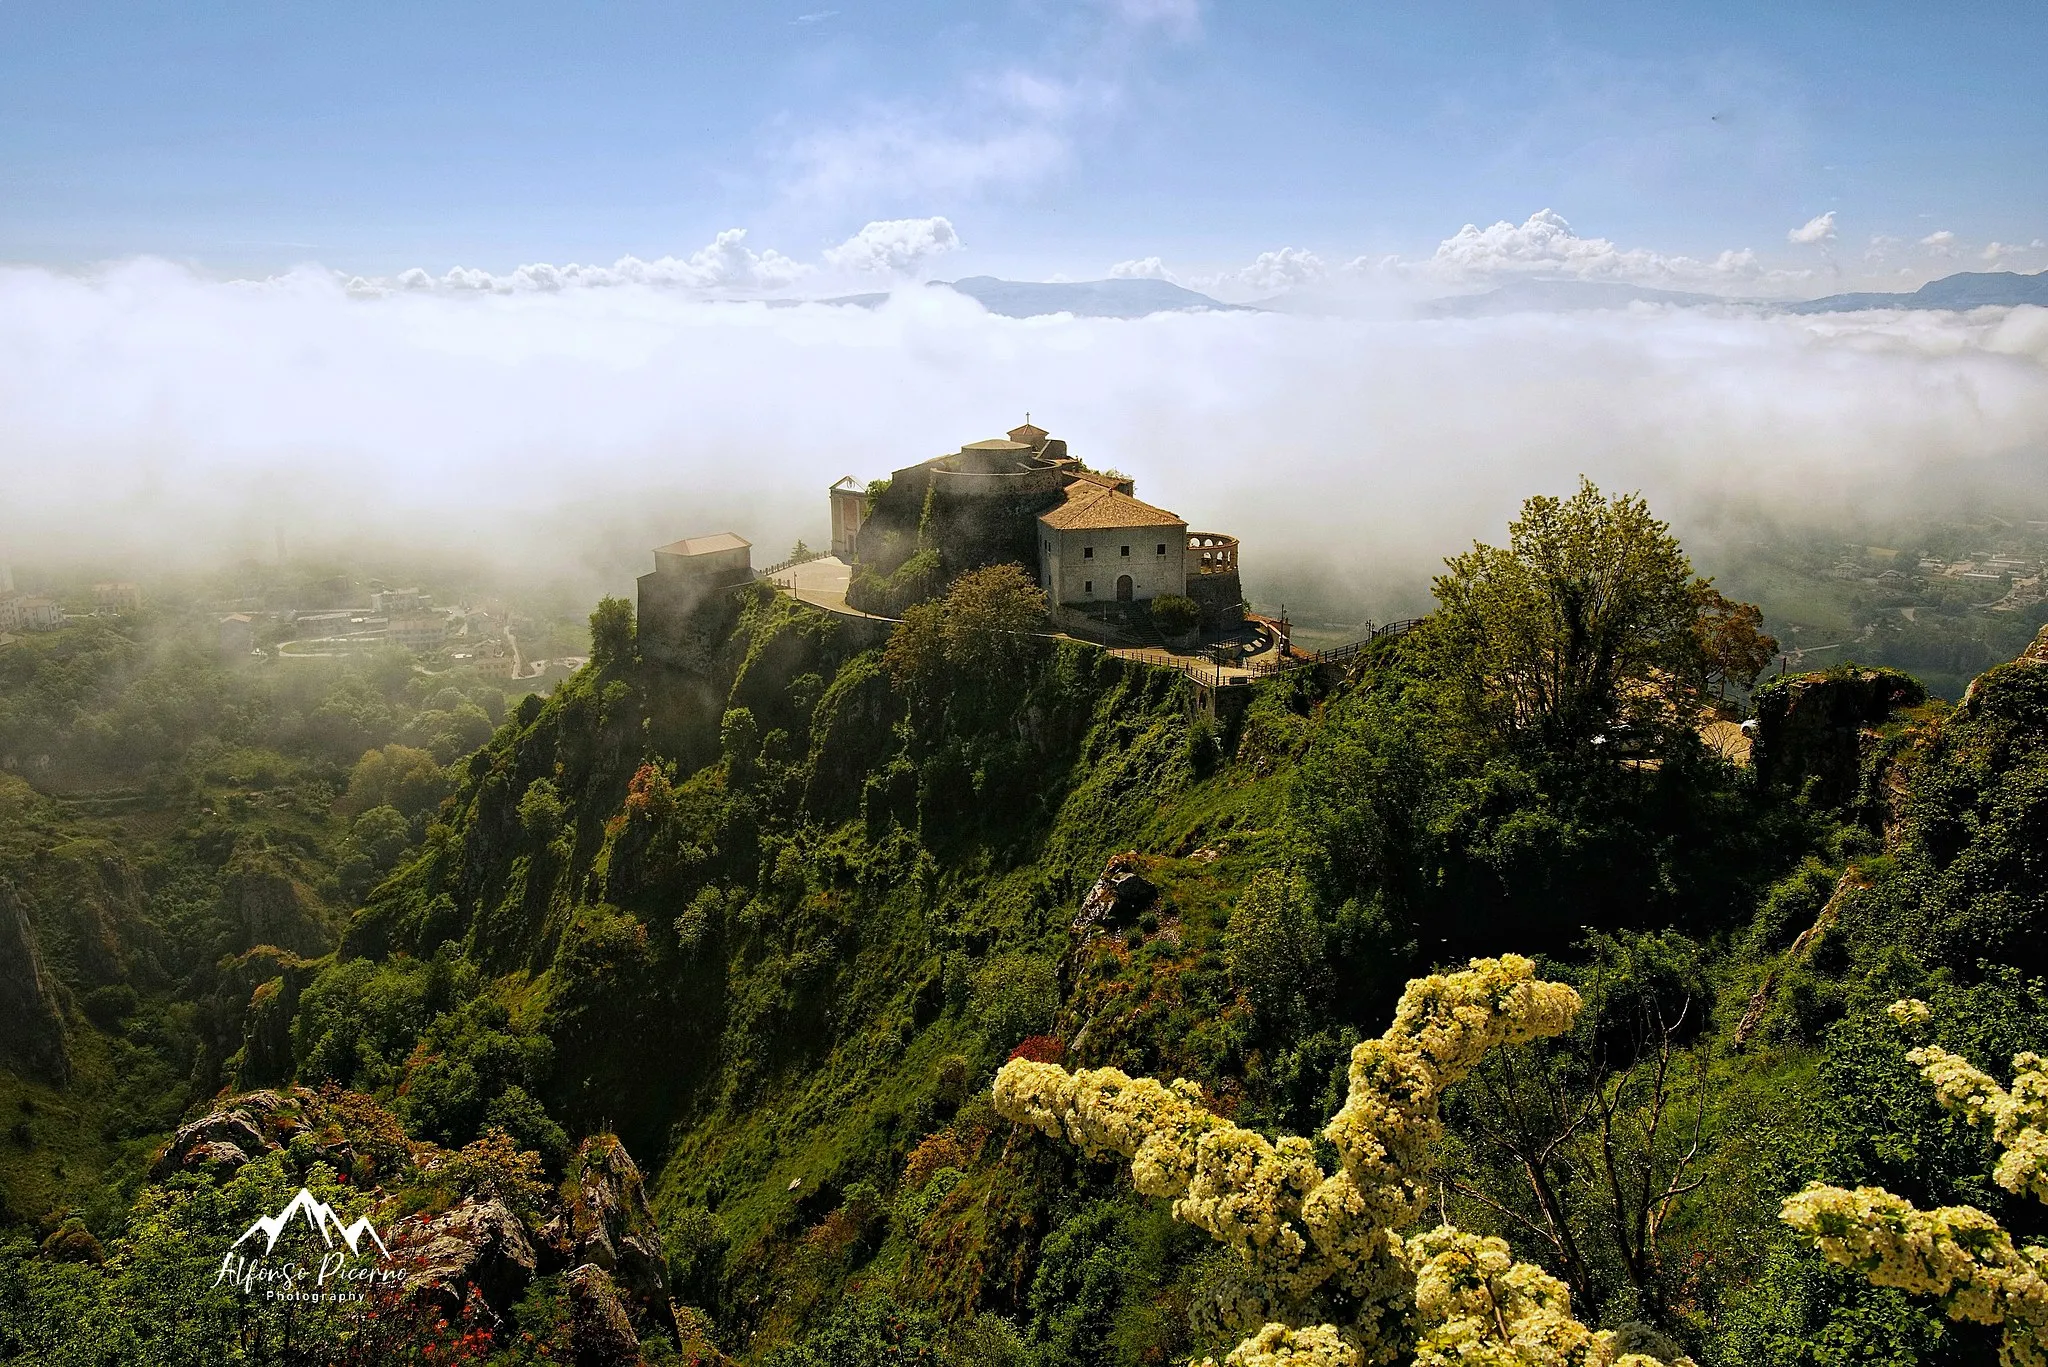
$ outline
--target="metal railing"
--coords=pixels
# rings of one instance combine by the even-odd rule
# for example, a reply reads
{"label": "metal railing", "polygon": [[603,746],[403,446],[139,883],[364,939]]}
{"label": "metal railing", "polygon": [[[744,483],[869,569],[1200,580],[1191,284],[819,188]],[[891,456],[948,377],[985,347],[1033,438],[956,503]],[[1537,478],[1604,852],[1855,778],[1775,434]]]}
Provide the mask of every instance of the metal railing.
{"label": "metal railing", "polygon": [[764,580],[784,571],[820,559],[827,558],[829,551],[815,551],[803,556],[789,558],[763,569],[754,572],[757,580]]}
{"label": "metal railing", "polygon": [[1152,647],[1114,648],[1110,653],[1137,662],[1180,671],[1199,684],[1210,688],[1243,685],[1299,670],[1353,659],[1381,640],[1404,635],[1413,630],[1424,619],[1412,618],[1386,623],[1359,640],[1318,651],[1230,664],[1214,658],[1178,656]]}

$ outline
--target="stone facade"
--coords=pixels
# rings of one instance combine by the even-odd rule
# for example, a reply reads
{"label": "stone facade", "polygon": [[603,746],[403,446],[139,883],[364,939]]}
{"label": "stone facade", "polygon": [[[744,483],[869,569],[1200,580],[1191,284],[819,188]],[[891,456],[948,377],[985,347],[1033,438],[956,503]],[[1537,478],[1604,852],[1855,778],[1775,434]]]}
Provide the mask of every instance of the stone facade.
{"label": "stone facade", "polygon": [[1236,539],[1214,533],[1191,533],[1184,518],[1136,499],[1133,480],[1089,471],[1067,452],[1066,444],[1027,422],[1002,438],[968,443],[957,452],[894,471],[883,493],[870,502],[849,475],[831,488],[833,551],[855,567],[852,605],[881,611],[862,600],[863,585],[880,583],[921,550],[938,555],[940,583],[983,565],[1011,562],[1031,568],[1056,611],[1083,613],[1120,602],[1140,604],[1165,595],[1186,595],[1202,606],[1204,628],[1222,631],[1241,618]]}
{"label": "stone facade", "polygon": [[866,489],[849,475],[842,478],[830,488],[831,521],[830,554],[851,564],[854,546],[867,511]]}
{"label": "stone facade", "polygon": [[686,665],[703,658],[711,643],[722,638],[729,614],[711,610],[730,595],[724,591],[752,582],[751,543],[734,533],[726,532],[680,540],[654,550],[656,570],[638,578],[638,637],[641,655],[664,663]]}
{"label": "stone facade", "polygon": [[1115,495],[1127,506],[1103,509],[1100,525],[1060,526],[1059,517],[1075,506],[1071,502],[1040,518],[1039,580],[1051,603],[1084,605],[1109,601],[1146,601],[1161,596],[1186,594],[1186,522],[1131,499]]}

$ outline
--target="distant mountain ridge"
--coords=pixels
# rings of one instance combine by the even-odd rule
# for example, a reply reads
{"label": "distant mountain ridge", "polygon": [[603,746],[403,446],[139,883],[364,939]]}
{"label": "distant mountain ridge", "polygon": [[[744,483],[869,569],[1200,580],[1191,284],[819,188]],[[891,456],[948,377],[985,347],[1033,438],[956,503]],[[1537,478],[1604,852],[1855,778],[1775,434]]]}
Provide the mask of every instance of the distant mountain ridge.
{"label": "distant mountain ridge", "polygon": [[1010,317],[1027,317],[1063,313],[1102,318],[1137,318],[1156,313],[1200,310],[1219,311],[1247,311],[1244,306],[1228,304],[1162,279],[1111,279],[1077,282],[1021,282],[978,276],[936,284],[975,299],[991,312]]}
{"label": "distant mountain ridge", "polygon": [[1909,293],[1847,293],[1781,306],[1787,312],[1804,314],[1882,309],[1966,309],[1989,306],[2048,305],[2048,271],[2027,274],[2011,272],[1962,272],[1932,281]]}
{"label": "distant mountain ridge", "polygon": [[1484,293],[1440,298],[1425,306],[1429,315],[1437,317],[1485,317],[1521,312],[1563,312],[1621,308],[1637,302],[1690,306],[1751,302],[1698,293],[1654,289],[1620,282],[1534,279],[1516,279]]}
{"label": "distant mountain ridge", "polygon": [[[1895,309],[1926,310],[2048,304],[2048,271],[2029,274],[2010,272],[1963,272],[1932,281],[1909,293],[1851,292],[1796,302],[1652,288],[1624,282],[1521,278],[1480,293],[1439,298],[1420,306],[1424,317],[1477,318],[1522,313],[1554,313],[1621,309],[1637,303],[1682,307],[1720,306],[1799,314]],[[1162,279],[1125,279],[1067,282],[1015,281],[976,275],[953,281],[931,281],[926,288],[949,290],[976,300],[991,313],[1017,319],[1065,313],[1084,318],[1136,319],[1160,313],[1205,311],[1302,312],[1291,297],[1234,305]],[[771,300],[770,307],[793,307],[807,302],[877,308],[892,296],[880,291],[814,300]]]}
{"label": "distant mountain ridge", "polygon": [[1621,308],[1638,302],[1689,307],[1708,305],[1747,307],[1801,315],[1886,309],[1928,310],[2027,305],[2048,306],[2048,271],[2031,274],[2008,272],[1963,272],[1932,281],[1909,293],[1854,292],[1801,301],[1776,301],[1657,289],[1610,281],[1517,279],[1480,294],[1442,297],[1424,306],[1428,317],[1487,317],[1522,312],[1566,312]]}
{"label": "distant mountain ridge", "polygon": [[[1113,279],[1073,282],[1010,281],[988,276],[973,276],[951,282],[933,281],[927,287],[948,289],[976,300],[991,313],[1016,319],[1064,313],[1091,318],[1134,319],[1164,312],[1217,311],[1258,311],[1247,306],[1228,304],[1161,279]],[[873,308],[885,303],[890,296],[886,291],[827,298],[816,302]],[[785,306],[799,301],[774,301]]]}

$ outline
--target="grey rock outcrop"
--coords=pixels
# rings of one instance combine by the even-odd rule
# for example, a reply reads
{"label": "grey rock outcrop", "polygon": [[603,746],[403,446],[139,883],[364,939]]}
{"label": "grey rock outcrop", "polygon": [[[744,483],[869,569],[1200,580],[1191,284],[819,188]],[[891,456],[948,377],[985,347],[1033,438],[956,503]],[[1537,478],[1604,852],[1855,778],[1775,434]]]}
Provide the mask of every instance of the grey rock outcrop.
{"label": "grey rock outcrop", "polygon": [[571,1310],[571,1342],[577,1367],[632,1367],[640,1362],[640,1341],[612,1277],[599,1265],[587,1263],[568,1271],[563,1282]]}
{"label": "grey rock outcrop", "polygon": [[265,1122],[283,1106],[283,1100],[275,1091],[248,1092],[179,1127],[151,1166],[150,1177],[158,1182],[182,1171],[195,1171],[216,1165],[236,1169],[257,1157],[281,1146],[265,1134]]}
{"label": "grey rock outcrop", "polygon": [[316,897],[273,855],[240,855],[231,863],[223,892],[226,905],[240,923],[244,948],[270,944],[302,956],[319,957],[333,948],[334,938]]}
{"label": "grey rock outcrop", "polygon": [[1103,873],[1084,895],[1071,928],[1073,935],[1082,936],[1135,918],[1158,899],[1158,888],[1139,871],[1139,856],[1134,851],[1111,856]]}
{"label": "grey rock outcrop", "polygon": [[524,1292],[536,1273],[539,1258],[517,1215],[500,1201],[466,1200],[441,1215],[407,1222],[396,1233],[412,1266],[406,1294],[415,1303],[437,1306],[452,1319],[468,1300],[468,1288],[474,1285],[492,1310],[501,1316]]}
{"label": "grey rock outcrop", "polygon": [[610,1274],[626,1296],[635,1322],[643,1330],[657,1330],[673,1337],[676,1328],[666,1280],[666,1255],[658,1224],[647,1197],[643,1177],[627,1150],[615,1136],[601,1135],[585,1140],[572,1161],[565,1190],[569,1235],[573,1243],[570,1262],[592,1264]]}
{"label": "grey rock outcrop", "polygon": [[1757,727],[1751,759],[1760,784],[1805,791],[1820,806],[1839,807],[1857,801],[1863,763],[1878,728],[1897,710],[1925,702],[1925,690],[1908,675],[1884,668],[1845,668],[1774,681],[1756,692]]}

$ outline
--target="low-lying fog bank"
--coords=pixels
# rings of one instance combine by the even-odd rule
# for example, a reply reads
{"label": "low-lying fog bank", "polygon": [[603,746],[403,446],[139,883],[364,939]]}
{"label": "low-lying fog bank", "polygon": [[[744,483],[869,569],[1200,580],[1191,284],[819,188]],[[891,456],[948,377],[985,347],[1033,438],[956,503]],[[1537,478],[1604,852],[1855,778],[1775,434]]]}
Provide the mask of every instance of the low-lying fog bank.
{"label": "low-lying fog bank", "polygon": [[799,538],[824,539],[826,486],[845,473],[865,479],[1015,425],[1027,410],[1092,464],[1133,473],[1142,497],[1245,540],[1248,587],[1262,600],[1322,591],[1384,615],[1414,604],[1438,558],[1476,537],[1495,538],[1523,495],[1567,488],[1581,472],[1610,487],[1640,488],[1684,530],[1708,531],[1731,510],[1793,521],[1875,513],[1988,483],[2016,499],[2038,493],[2048,440],[2048,309],[1793,317],[1663,309],[1396,322],[1247,313],[1163,314],[1135,321],[995,318],[951,291],[906,289],[882,309],[709,303],[649,286],[460,298],[439,294],[354,298],[327,272],[310,270],[260,285],[215,282],[163,261],[134,261],[85,278],[25,269],[0,270],[0,558],[55,566],[89,560],[132,570],[274,550],[396,542],[482,555],[595,592],[624,589],[654,543],[728,526],[754,539],[763,564]]}

